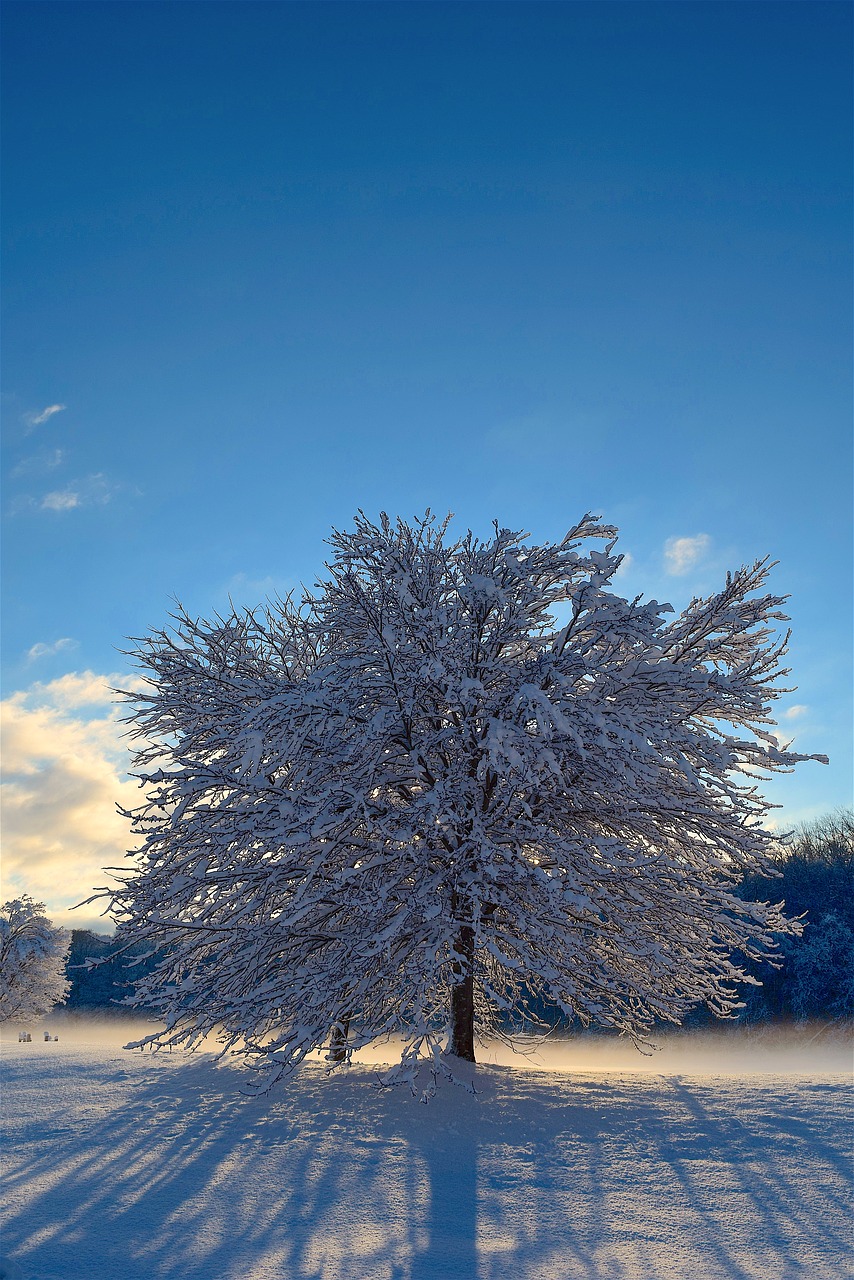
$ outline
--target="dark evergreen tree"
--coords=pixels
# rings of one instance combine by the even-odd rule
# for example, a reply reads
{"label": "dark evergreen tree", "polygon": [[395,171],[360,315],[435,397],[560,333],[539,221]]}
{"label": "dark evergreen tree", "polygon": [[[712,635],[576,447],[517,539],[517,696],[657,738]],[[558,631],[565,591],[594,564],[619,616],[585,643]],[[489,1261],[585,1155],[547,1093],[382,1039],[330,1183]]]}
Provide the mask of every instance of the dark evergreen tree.
{"label": "dark evergreen tree", "polygon": [[133,997],[135,982],[153,967],[153,961],[144,959],[138,947],[126,946],[109,935],[100,935],[88,930],[72,930],[67,970],[70,987],[67,1005],[69,1009],[77,1011],[122,1013],[129,1011],[126,1004]]}

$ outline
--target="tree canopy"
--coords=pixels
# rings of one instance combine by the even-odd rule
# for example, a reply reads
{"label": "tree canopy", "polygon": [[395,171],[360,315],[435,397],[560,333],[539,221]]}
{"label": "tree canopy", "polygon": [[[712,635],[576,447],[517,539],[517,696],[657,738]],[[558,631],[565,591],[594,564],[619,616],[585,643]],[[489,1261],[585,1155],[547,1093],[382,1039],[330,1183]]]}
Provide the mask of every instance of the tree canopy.
{"label": "tree canopy", "polygon": [[745,972],[730,957],[758,960],[772,952],[775,936],[798,930],[773,903],[746,902],[736,891],[743,875],[768,869],[773,837],[763,825],[762,779],[808,758],[777,745],[771,709],[786,674],[783,597],[761,592],[771,566],[766,559],[728,574],[721,590],[675,614],[667,604],[622,599],[614,590],[616,530],[587,515],[558,543],[531,544],[527,536],[495,526],[491,538],[458,537],[429,513],[415,523],[357,516],[353,530],[333,533],[327,573],[311,593],[206,621],[180,611],[134,649],[148,686],[129,712],[144,800],[131,816],[141,841],[111,894],[113,916],[126,937],[144,941],[158,959],[135,996],[166,1020],[155,1042],[192,1045],[211,1032],[277,1080],[319,1048],[338,1061],[379,1035],[401,1036],[400,1077],[413,1077],[419,1054],[474,1056],[476,1035],[496,1031],[503,1015],[544,997],[568,1016],[642,1038],[658,1018],[678,1022],[699,1001],[721,1017],[732,1013]]}

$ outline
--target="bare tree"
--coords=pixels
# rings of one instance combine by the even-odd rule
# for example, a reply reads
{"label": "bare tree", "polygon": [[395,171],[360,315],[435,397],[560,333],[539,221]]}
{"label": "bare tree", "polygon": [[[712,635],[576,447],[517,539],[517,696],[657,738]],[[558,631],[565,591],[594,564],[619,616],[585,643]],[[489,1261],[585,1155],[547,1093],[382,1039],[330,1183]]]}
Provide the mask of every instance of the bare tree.
{"label": "bare tree", "polygon": [[623,599],[609,588],[618,565],[615,530],[586,515],[559,544],[529,545],[525,536],[497,527],[486,542],[468,534],[456,540],[430,514],[414,524],[357,517],[353,531],[333,533],[327,577],[305,598],[206,622],[178,612],[171,626],[140,641],[136,653],[150,685],[130,716],[146,800],[132,815],[141,842],[112,896],[112,911],[126,936],[146,940],[161,957],[135,997],[161,1014],[167,1028],[152,1041],[192,1045],[211,1031],[277,1079],[321,1046],[335,1062],[384,1033],[403,1036],[399,1076],[413,1076],[420,1053],[475,1059],[475,1035],[494,1032],[508,1013],[544,998],[569,1016],[642,1038],[658,1018],[676,1022],[698,1001],[725,1017],[735,1008],[742,973],[730,956],[766,957],[776,934],[798,929],[773,904],[743,902],[734,891],[744,873],[767,867],[774,838],[761,824],[768,808],[758,781],[808,758],[780,748],[769,730],[787,638],[774,634],[784,597],[759,593],[771,566],[763,560],[727,576],[723,589],[672,618],[670,605]]}

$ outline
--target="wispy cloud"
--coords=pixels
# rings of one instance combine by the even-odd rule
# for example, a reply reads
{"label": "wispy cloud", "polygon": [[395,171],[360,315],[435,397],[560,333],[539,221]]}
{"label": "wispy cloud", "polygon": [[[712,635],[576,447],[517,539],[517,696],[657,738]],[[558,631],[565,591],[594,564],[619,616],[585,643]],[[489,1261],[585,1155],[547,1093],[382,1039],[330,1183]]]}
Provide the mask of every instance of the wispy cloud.
{"label": "wispy cloud", "polygon": [[39,412],[29,412],[24,415],[24,420],[29,430],[31,430],[38,426],[42,425],[57,413],[64,411],[68,406],[59,403],[48,406]]}
{"label": "wispy cloud", "polygon": [[[784,747],[790,746],[794,740],[795,728],[792,722],[803,720],[809,713],[809,707],[804,704],[793,704],[779,715],[780,727],[770,729],[779,746]],[[783,726],[781,721],[786,721],[787,725]],[[799,727],[803,730],[803,724]]]}
{"label": "wispy cloud", "polygon": [[711,539],[708,534],[702,533],[689,537],[672,537],[665,542],[664,553],[665,565],[667,573],[673,576],[681,576],[685,574],[699,562],[707,553],[711,545]]}
{"label": "wispy cloud", "polygon": [[33,454],[20,460],[10,472],[11,478],[17,478],[29,474],[52,470],[60,466],[66,459],[66,451],[57,448],[52,450]]}
{"label": "wispy cloud", "polygon": [[804,704],[794,704],[783,713],[783,718],[790,720],[798,719],[806,715],[809,710],[808,706]]}
{"label": "wispy cloud", "polygon": [[43,642],[37,642],[26,653],[27,662],[31,663],[43,658],[55,655],[61,652],[76,648],[79,642],[69,637],[63,637],[51,644],[47,644]]}
{"label": "wispy cloud", "polygon": [[273,600],[277,597],[284,597],[296,587],[297,583],[292,578],[270,575],[256,577],[240,571],[231,577],[225,588],[228,597],[238,607],[253,607],[267,599]]}
{"label": "wispy cloud", "polygon": [[[60,515],[83,508],[105,506],[121,491],[128,492],[127,486],[113,481],[103,473],[94,473],[88,476],[70,480],[63,488],[52,490],[39,496],[31,494],[20,494],[11,501],[8,514],[15,516],[37,512],[50,512]],[[139,490],[131,488],[130,492],[138,496]]]}
{"label": "wispy cloud", "polygon": [[69,511],[81,505],[81,498],[79,493],[71,489],[51,491],[43,497],[39,505],[42,510],[49,510],[58,512]]}

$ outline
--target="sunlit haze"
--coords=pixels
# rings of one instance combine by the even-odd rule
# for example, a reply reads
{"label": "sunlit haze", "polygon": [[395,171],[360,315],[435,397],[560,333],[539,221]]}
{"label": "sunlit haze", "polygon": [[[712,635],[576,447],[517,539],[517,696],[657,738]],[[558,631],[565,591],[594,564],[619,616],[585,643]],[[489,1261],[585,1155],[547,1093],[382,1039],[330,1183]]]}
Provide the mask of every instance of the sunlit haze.
{"label": "sunlit haze", "polygon": [[[749,1028],[734,1024],[706,1030],[671,1032],[663,1028],[657,1031],[649,1045],[641,1049],[624,1037],[591,1034],[571,1035],[561,1032],[518,1035],[505,1040],[477,1041],[478,1065],[555,1074],[612,1072],[643,1075],[734,1076],[774,1073],[851,1073],[851,1029],[822,1022]],[[45,1030],[67,1049],[112,1050],[141,1042],[162,1026],[156,1020],[125,1016],[108,1011],[88,1012],[60,1009],[40,1020],[34,1040],[40,1044]],[[354,1053],[353,1068],[372,1068],[379,1074],[398,1060],[402,1041],[388,1036]],[[16,1041],[18,1023],[0,1024],[0,1038],[8,1047]],[[202,1057],[222,1049],[214,1035],[201,1042]],[[328,1063],[320,1050],[306,1060],[313,1066],[328,1072]],[[161,1049],[137,1048],[135,1054],[169,1053]]]}

